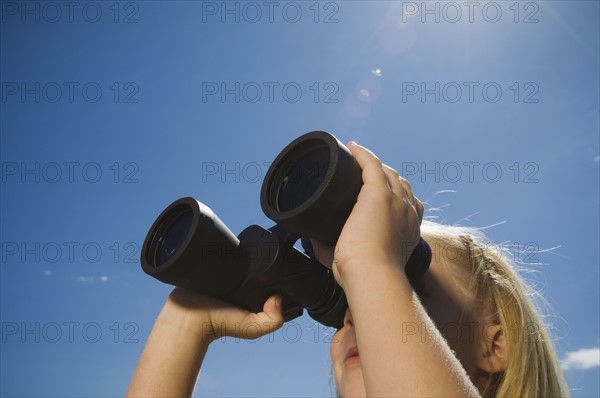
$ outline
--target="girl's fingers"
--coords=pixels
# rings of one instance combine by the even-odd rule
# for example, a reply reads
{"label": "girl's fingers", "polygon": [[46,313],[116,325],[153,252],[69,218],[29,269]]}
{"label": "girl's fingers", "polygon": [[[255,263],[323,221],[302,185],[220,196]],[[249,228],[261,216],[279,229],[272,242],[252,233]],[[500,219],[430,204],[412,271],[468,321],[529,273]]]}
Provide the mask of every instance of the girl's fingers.
{"label": "girl's fingers", "polygon": [[364,184],[371,184],[380,186],[384,186],[388,185],[387,177],[383,170],[381,161],[369,150],[352,141],[348,143],[348,147],[354,157],[358,163],[362,170],[362,178]]}
{"label": "girl's fingers", "polygon": [[412,188],[410,184],[406,179],[401,176],[399,176],[399,179],[403,185],[407,193],[409,198],[414,198],[413,191],[412,193]]}
{"label": "girl's fingers", "polygon": [[[384,173],[387,175],[388,184],[395,195],[401,198],[407,197],[410,198],[407,191],[405,186],[402,181],[402,177],[399,176],[396,170],[384,164],[382,165]],[[408,201],[412,204],[412,199]]]}
{"label": "girl's fingers", "polygon": [[410,203],[418,209],[412,190],[408,181],[398,175],[397,171],[382,163],[376,155],[366,148],[359,145],[351,141],[347,146],[363,171],[362,176],[364,184],[372,184],[380,186],[386,186],[396,195],[400,197],[407,197]]}
{"label": "girl's fingers", "polygon": [[279,329],[284,323],[282,308],[282,300],[281,295],[272,295],[264,304],[263,311],[258,313],[249,313],[241,323],[239,332],[234,333],[232,337],[240,337],[246,339],[255,339]]}
{"label": "girl's fingers", "polygon": [[263,312],[259,314],[263,314],[266,316],[265,321],[276,322],[283,321],[282,306],[282,297],[279,293],[271,296],[263,305]]}
{"label": "girl's fingers", "polygon": [[423,218],[424,212],[424,207],[420,200],[413,194],[411,185],[410,184],[407,180],[400,176],[401,177],[399,177],[407,193],[409,199],[415,208],[417,212],[419,218],[419,222],[421,222]]}
{"label": "girl's fingers", "polygon": [[419,222],[421,222],[423,218],[424,212],[424,207],[420,200],[414,196],[411,185],[408,181],[398,174],[396,170],[384,164],[383,166],[383,170],[387,177],[389,185],[395,195],[401,197],[405,197],[411,205],[412,204],[416,211],[418,216]]}
{"label": "girl's fingers", "polygon": [[424,207],[421,201],[415,197],[416,207],[418,215],[419,221],[419,223],[421,223],[423,219],[424,213]]}

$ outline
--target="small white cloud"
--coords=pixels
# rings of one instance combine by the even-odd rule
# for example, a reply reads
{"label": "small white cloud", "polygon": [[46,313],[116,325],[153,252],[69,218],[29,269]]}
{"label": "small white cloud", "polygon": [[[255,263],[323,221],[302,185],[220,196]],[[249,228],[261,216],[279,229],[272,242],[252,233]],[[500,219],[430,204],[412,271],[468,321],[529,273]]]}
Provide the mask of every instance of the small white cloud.
{"label": "small white cloud", "polygon": [[600,154],[598,155],[596,155],[593,159],[593,161],[597,163],[600,162]]}
{"label": "small white cloud", "polygon": [[89,275],[91,276],[79,276],[78,275],[77,280],[82,283],[93,283],[97,281],[106,282],[109,280],[109,277],[105,275],[97,276]]}
{"label": "small white cloud", "polygon": [[45,270],[43,273],[44,276],[48,277],[52,275],[51,271],[49,270]]}
{"label": "small white cloud", "polygon": [[588,348],[571,352],[567,352],[564,358],[561,362],[561,366],[563,370],[585,369],[589,369],[593,368],[600,367],[600,348]]}

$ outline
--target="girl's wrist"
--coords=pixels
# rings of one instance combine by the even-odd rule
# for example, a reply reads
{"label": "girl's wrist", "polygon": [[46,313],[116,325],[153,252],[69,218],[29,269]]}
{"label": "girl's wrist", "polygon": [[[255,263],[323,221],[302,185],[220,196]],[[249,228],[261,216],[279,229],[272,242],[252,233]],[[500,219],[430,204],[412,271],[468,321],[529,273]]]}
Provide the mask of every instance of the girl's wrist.
{"label": "girl's wrist", "polygon": [[201,301],[194,297],[180,295],[174,291],[169,297],[157,320],[157,324],[160,323],[163,327],[185,333],[191,336],[196,336],[201,339],[201,343],[208,345],[217,338],[211,319],[209,310],[203,307]]}
{"label": "girl's wrist", "polygon": [[338,275],[340,284],[345,290],[351,286],[356,285],[360,286],[364,280],[381,274],[395,275],[399,273],[403,278],[407,278],[404,272],[404,266],[396,263],[389,259],[384,258],[376,259],[371,258],[370,260],[353,259],[342,263],[334,264],[335,271]]}

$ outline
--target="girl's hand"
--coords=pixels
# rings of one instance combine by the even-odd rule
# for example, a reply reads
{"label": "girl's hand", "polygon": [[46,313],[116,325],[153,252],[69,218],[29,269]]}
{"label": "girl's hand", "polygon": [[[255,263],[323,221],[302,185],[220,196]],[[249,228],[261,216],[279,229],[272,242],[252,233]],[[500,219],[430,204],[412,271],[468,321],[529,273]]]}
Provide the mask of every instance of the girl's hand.
{"label": "girl's hand", "polygon": [[271,296],[265,303],[262,312],[255,314],[214,298],[191,292],[181,288],[174,288],[153,327],[128,389],[127,396],[192,396],[201,366],[210,343],[223,336],[230,336],[247,339],[254,339],[278,329],[283,323],[280,297]]}
{"label": "girl's hand", "polygon": [[264,304],[262,312],[254,313],[218,299],[179,288],[175,288],[169,297],[168,302],[174,309],[191,313],[196,322],[201,322],[202,332],[208,343],[225,336],[247,339],[255,339],[279,329],[283,324],[282,304],[280,295],[272,295]]}
{"label": "girl's hand", "polygon": [[334,250],[326,247],[318,242],[312,241],[314,251],[317,258],[322,264],[331,268],[338,283],[343,287],[344,278],[356,274],[373,271],[373,266],[384,264],[404,267],[420,238],[420,226],[424,211],[422,203],[413,195],[410,184],[393,169],[385,165],[369,150],[350,141],[348,147],[362,169],[363,184],[355,205],[343,228]]}

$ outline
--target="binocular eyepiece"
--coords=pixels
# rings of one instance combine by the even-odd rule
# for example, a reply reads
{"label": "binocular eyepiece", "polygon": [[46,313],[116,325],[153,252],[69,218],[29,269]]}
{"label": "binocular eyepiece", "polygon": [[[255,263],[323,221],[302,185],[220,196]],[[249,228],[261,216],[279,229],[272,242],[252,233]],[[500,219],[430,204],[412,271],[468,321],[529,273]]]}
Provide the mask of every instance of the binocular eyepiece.
{"label": "binocular eyepiece", "polygon": [[[271,294],[278,293],[283,296],[283,314],[286,321],[301,315],[305,308],[311,317],[324,325],[341,328],[347,304],[343,290],[335,281],[332,272],[316,261],[310,245],[310,238],[334,246],[356,201],[362,185],[362,171],[348,149],[331,134],[317,130],[297,138],[282,151],[271,165],[261,188],[260,201],[263,212],[277,224],[267,230],[255,224],[247,227],[236,237],[208,207],[192,198],[183,198],[174,202],[161,213],[148,232],[141,252],[141,265],[144,272],[166,283],[218,298],[254,312],[261,311],[264,302]],[[422,277],[431,262],[431,249],[422,238],[406,264],[406,274],[417,292],[422,288]],[[295,248],[294,243],[302,238],[304,253]]]}

